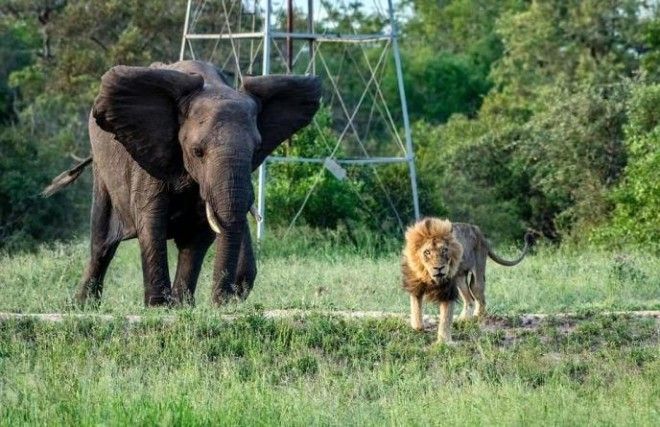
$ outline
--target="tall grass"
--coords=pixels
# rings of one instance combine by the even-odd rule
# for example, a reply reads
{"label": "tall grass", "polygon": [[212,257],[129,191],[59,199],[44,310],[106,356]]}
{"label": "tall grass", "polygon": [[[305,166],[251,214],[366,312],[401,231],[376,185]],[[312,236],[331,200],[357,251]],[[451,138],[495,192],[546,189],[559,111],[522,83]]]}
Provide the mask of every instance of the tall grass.
{"label": "tall grass", "polygon": [[[249,310],[256,306],[270,309],[283,308],[374,310],[405,312],[408,308],[407,296],[400,288],[399,256],[400,242],[393,239],[358,236],[358,245],[347,243],[345,236],[319,233],[302,229],[287,237],[271,234],[258,251],[258,277],[253,291],[245,304],[220,309],[224,311]],[[500,314],[527,312],[541,312],[550,313],[596,309],[616,310],[660,308],[660,259],[639,250],[613,251],[594,249],[540,247],[517,267],[503,267],[489,261],[487,269],[487,296],[490,312]],[[71,310],[70,300],[88,259],[88,245],[85,241],[42,247],[35,252],[0,254],[0,310],[22,312],[58,312]],[[133,240],[121,244],[107,275],[101,311],[121,314],[142,312],[142,277],[138,244]],[[199,309],[210,309],[213,249],[207,255],[196,294]],[[170,246],[170,274],[175,270],[176,249]],[[497,249],[504,255],[513,256],[519,248],[507,247]]]}
{"label": "tall grass", "polygon": [[[272,235],[258,251],[259,276],[253,293],[245,303],[219,308],[210,306],[212,252],[207,256],[197,293],[198,307],[172,311],[175,321],[163,322],[162,310],[143,309],[139,251],[135,241],[122,243],[108,274],[100,312],[145,315],[146,321],[132,325],[120,319],[78,318],[55,324],[26,320],[0,321],[0,425],[342,425],[514,424],[519,425],[656,425],[660,408],[660,334],[657,320],[596,313],[608,310],[660,307],[660,260],[639,251],[618,252],[541,247],[518,267],[506,268],[490,263],[487,272],[489,308],[493,313],[591,311],[575,328],[567,332],[560,322],[547,321],[540,329],[518,332],[513,342],[500,331],[481,330],[477,324],[456,325],[457,347],[434,346],[434,334],[413,332],[402,318],[348,320],[317,313],[315,309],[381,310],[407,313],[408,298],[400,288],[398,240],[353,236],[315,234],[311,232],[290,236]],[[0,311],[29,312],[64,312],[75,310],[69,302],[88,257],[87,242],[43,246],[35,252],[0,254]],[[307,317],[270,319],[260,315],[262,309],[307,308]],[[221,313],[234,312],[235,321],[222,320]],[[502,254],[512,256],[517,248],[499,248]],[[175,250],[169,252],[173,267]]]}
{"label": "tall grass", "polygon": [[174,323],[151,322],[129,325],[122,322],[75,321],[57,325],[19,320],[0,324],[0,424],[10,426],[28,424],[51,425],[384,425],[486,424],[509,425],[656,425],[660,371],[657,323],[652,319],[617,317],[595,317],[567,336],[549,324],[543,338],[533,334],[524,336],[512,346],[503,346],[499,333],[482,333],[470,328],[459,334],[462,344],[456,347],[432,346],[433,335],[414,332],[398,319],[349,321],[328,317],[270,320],[256,315],[240,317],[229,324],[212,315],[189,313]]}

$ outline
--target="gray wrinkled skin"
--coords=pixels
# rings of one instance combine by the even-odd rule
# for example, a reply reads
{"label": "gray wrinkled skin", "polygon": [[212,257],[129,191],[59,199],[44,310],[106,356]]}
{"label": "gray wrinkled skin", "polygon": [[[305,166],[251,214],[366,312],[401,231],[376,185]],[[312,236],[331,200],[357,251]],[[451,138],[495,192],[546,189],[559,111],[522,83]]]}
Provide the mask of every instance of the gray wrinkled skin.
{"label": "gray wrinkled skin", "polygon": [[[75,298],[81,304],[101,298],[105,273],[118,245],[123,240],[137,238],[140,244],[146,305],[194,302],[194,294],[204,255],[211,244],[215,241],[213,302],[220,304],[234,298],[245,298],[252,288],[256,275],[256,267],[246,215],[255,200],[250,175],[280,143],[309,123],[319,106],[320,82],[316,77],[288,76],[247,77],[239,91],[230,87],[213,65],[196,61],[182,61],[169,65],[156,63],[149,67],[114,66],[104,76],[89,119],[89,129],[94,179],[91,219],[91,257]],[[85,165],[80,165],[55,179],[47,191],[51,194],[73,181]],[[174,281],[170,284],[166,242],[173,238],[179,252]],[[209,226],[205,210],[206,203],[220,227],[221,233],[216,235]]]}

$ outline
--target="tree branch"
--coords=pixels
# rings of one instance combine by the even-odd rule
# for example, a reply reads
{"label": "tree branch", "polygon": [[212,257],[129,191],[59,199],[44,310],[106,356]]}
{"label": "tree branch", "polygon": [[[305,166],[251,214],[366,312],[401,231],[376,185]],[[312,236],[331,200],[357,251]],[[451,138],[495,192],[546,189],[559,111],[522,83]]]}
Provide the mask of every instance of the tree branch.
{"label": "tree branch", "polygon": [[104,52],[108,52],[108,48],[99,40],[94,36],[93,35],[89,37],[90,39],[103,49]]}

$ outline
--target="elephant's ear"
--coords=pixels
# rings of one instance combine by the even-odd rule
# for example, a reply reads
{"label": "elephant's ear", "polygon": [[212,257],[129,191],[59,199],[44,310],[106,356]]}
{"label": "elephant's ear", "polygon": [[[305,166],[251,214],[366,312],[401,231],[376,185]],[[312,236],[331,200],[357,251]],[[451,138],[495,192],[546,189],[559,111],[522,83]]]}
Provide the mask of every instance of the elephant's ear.
{"label": "elephant's ear", "polygon": [[138,164],[150,174],[161,179],[166,179],[181,171],[182,163],[181,149],[178,143],[179,113],[186,96],[192,92],[203,87],[203,78],[198,75],[191,75],[171,70],[142,67],[115,66],[103,75],[100,92],[95,101],[92,112],[94,118],[98,126],[105,131],[112,133]]}
{"label": "elephant's ear", "polygon": [[243,83],[242,90],[254,96],[260,102],[260,111],[257,122],[262,141],[261,147],[254,153],[252,163],[253,170],[259,166],[270,153],[275,150],[277,146],[297,131],[310,123],[320,104],[321,85],[319,77],[308,76],[272,75],[259,77],[245,77]]}

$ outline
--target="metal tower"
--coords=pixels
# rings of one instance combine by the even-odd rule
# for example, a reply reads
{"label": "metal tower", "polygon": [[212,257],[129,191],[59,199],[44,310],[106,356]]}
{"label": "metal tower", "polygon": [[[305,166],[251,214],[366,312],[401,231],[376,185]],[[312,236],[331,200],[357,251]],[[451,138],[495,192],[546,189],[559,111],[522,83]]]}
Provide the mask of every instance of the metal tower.
{"label": "metal tower", "polygon": [[[218,64],[222,69],[234,74],[239,84],[244,74],[309,73],[322,75],[324,91],[331,95],[322,102],[329,105],[338,124],[335,147],[325,141],[326,150],[313,157],[269,156],[258,170],[258,211],[262,219],[257,228],[257,237],[260,241],[264,237],[267,169],[271,165],[286,162],[320,164],[319,176],[326,169],[340,179],[346,179],[345,167],[369,167],[376,176],[376,180],[383,191],[402,229],[403,223],[378,175],[377,166],[385,164],[406,163],[408,167],[414,215],[417,220],[420,216],[412,139],[404,87],[395,16],[392,0],[374,0],[359,10],[360,4],[354,2],[314,0],[214,0],[188,0],[179,60],[200,58]],[[349,23],[338,24],[328,7],[342,8],[344,12],[361,13],[380,20],[379,31],[367,34],[360,33]],[[385,70],[388,50],[393,58],[399,100],[386,100],[379,81]],[[359,99],[351,109],[341,93],[344,73],[359,77],[364,88]],[[367,147],[370,134],[377,126],[381,131],[377,138],[391,137],[391,146],[397,150],[375,155]],[[302,205],[291,222],[292,226],[304,208],[317,183],[318,178],[308,192]],[[352,142],[354,147],[345,149],[350,155],[338,156],[339,148]],[[390,106],[395,102],[400,103],[400,115],[392,114]],[[338,55],[343,57],[334,71],[329,64]],[[379,139],[379,147],[388,146]],[[315,119],[311,126],[320,127]]]}

